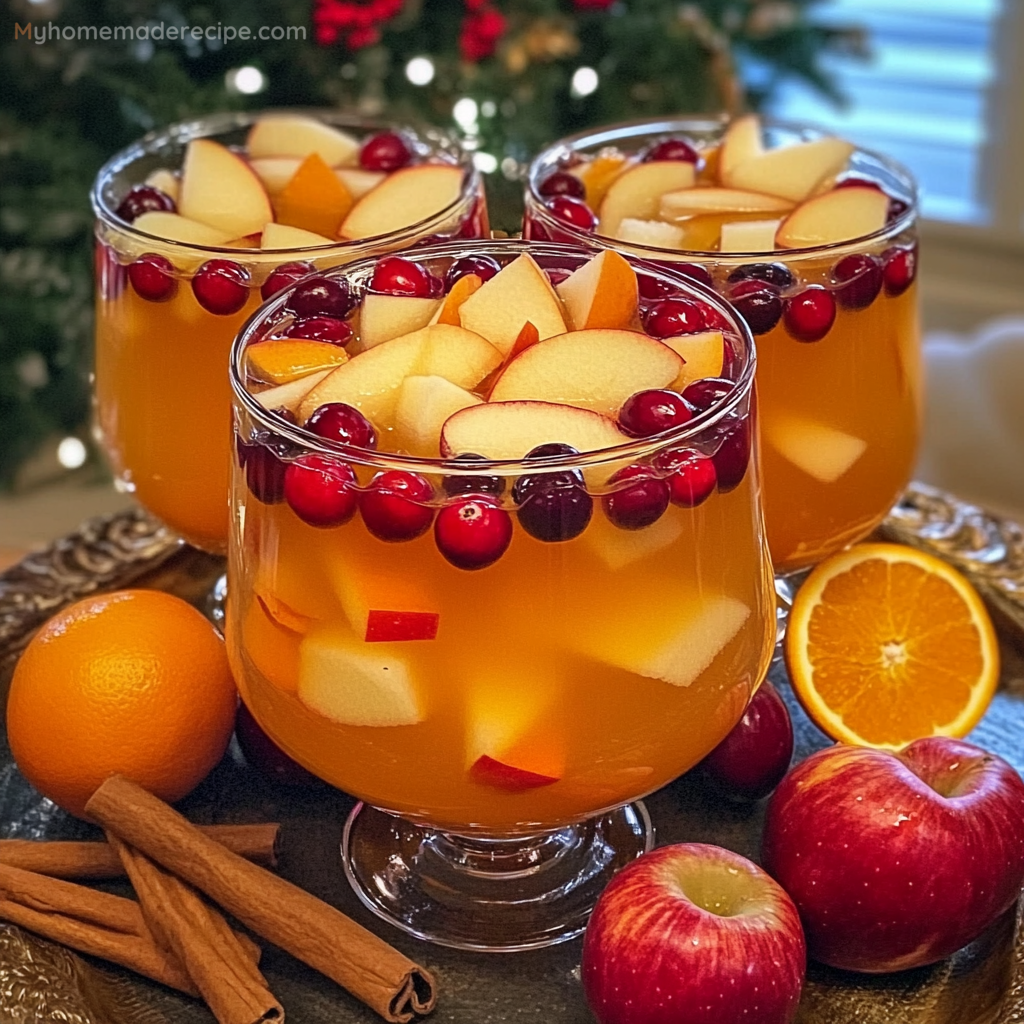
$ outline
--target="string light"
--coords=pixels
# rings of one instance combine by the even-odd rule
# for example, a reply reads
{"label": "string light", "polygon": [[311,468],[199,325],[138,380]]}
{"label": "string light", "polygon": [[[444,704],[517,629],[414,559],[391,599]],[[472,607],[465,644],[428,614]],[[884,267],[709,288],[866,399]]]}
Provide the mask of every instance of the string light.
{"label": "string light", "polygon": [[425,86],[433,80],[435,73],[435,65],[429,57],[419,56],[411,59],[406,65],[405,72],[407,79],[416,86]]}
{"label": "string light", "polygon": [[266,88],[266,78],[260,70],[253,66],[247,65],[227,72],[225,77],[226,85],[229,91],[247,95],[257,94]]}
{"label": "string light", "polygon": [[595,69],[588,66],[582,66],[577,69],[572,77],[570,91],[572,96],[579,98],[585,97],[595,92],[599,84],[599,76]]}
{"label": "string light", "polygon": [[478,152],[474,154],[473,161],[477,169],[486,174],[493,173],[498,167],[498,160],[494,155],[484,152]]}
{"label": "string light", "polygon": [[478,107],[476,101],[468,97],[463,97],[454,104],[452,113],[455,120],[466,132],[475,133],[477,129]]}
{"label": "string light", "polygon": [[87,459],[87,448],[79,438],[72,436],[67,436],[59,444],[57,450],[57,459],[62,466],[68,469],[75,469],[81,467]]}

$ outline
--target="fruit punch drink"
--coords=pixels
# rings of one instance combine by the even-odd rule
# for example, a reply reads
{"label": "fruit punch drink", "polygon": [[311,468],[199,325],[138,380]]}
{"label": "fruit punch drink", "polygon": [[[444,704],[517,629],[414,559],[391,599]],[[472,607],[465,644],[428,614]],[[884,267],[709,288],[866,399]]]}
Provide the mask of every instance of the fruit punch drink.
{"label": "fruit punch drink", "polygon": [[[146,137],[111,160],[100,173],[92,196],[97,219],[96,405],[102,440],[120,482],[157,516],[195,545],[216,552],[227,547],[230,393],[226,372],[230,344],[241,325],[263,300],[307,273],[371,252],[408,245],[427,237],[482,236],[489,231],[480,179],[455,143],[440,134],[369,124],[326,112],[311,116],[285,113],[269,115],[225,114],[178,125]],[[346,340],[345,310],[309,298],[292,328],[296,336],[333,345]]]}
{"label": "fruit punch drink", "polygon": [[[770,548],[777,573],[803,569],[868,534],[882,520],[910,478],[919,436],[921,381],[916,275],[915,186],[908,173],[888,160],[839,140],[808,131],[763,126],[749,115],[730,123],[679,120],[626,125],[564,140],[539,156],[530,169],[526,236],[541,239],[598,241],[661,263],[715,287],[744,316],[757,339],[765,514]],[[689,306],[668,300],[651,309],[645,327],[656,337],[671,338],[704,331],[706,326]]]}
{"label": "fruit punch drink", "polygon": [[[236,434],[227,640],[242,697],[261,726],[286,752],[317,775],[379,808],[460,833],[510,834],[549,829],[622,804],[667,783],[708,754],[737,721],[766,669],[775,637],[771,573],[762,533],[750,392],[754,365],[749,333],[712,293],[611,251],[497,241],[411,250],[400,257],[364,260],[327,276],[353,303],[350,357],[332,372],[309,374],[289,339],[294,291],[272,301],[247,325],[232,354]],[[715,324],[718,352],[729,350],[728,369],[706,379],[671,346],[641,330],[649,290],[687,297]],[[443,299],[381,294],[399,276],[433,295],[443,281]],[[405,317],[415,304],[430,304],[430,326],[409,332]]]}

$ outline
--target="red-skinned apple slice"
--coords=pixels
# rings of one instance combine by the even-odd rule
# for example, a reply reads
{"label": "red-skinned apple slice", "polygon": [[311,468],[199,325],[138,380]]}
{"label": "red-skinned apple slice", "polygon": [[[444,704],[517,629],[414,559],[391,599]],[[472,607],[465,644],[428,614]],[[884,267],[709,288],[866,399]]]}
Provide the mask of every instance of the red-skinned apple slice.
{"label": "red-skinned apple slice", "polygon": [[159,211],[152,211],[141,214],[133,223],[133,229],[167,240],[181,242],[186,244],[213,247],[224,246],[236,237],[228,232],[174,213]]}
{"label": "red-skinned apple slice", "polygon": [[713,187],[698,187],[685,189],[667,193],[661,197],[659,216],[667,221],[708,213],[784,213],[790,211],[795,204],[791,201],[780,197],[759,192]]}
{"label": "red-skinned apple slice", "polygon": [[229,233],[231,239],[261,232],[265,224],[275,219],[265,188],[259,178],[242,158],[220,144],[208,139],[194,139],[188,145],[184,159],[178,211],[183,216]]}
{"label": "red-skinned apple slice", "polygon": [[448,418],[463,409],[482,404],[482,399],[442,377],[413,374],[404,379],[399,390],[394,415],[394,448],[422,458],[437,458],[440,453],[439,447],[441,430]]}
{"label": "red-skinned apple slice", "polygon": [[555,288],[563,303],[571,329],[575,331],[595,329],[625,329],[631,327],[637,316],[638,288],[636,274],[626,259],[614,250],[606,250],[583,265]]}
{"label": "red-skinned apple slice", "polygon": [[622,173],[610,186],[601,203],[597,233],[615,238],[621,222],[624,218],[651,220],[657,219],[661,196],[667,192],[692,187],[695,182],[695,168],[692,163],[680,161],[654,161],[635,165]]}
{"label": "red-skinned apple slice", "polygon": [[353,356],[387,341],[419,330],[430,323],[440,304],[440,299],[373,293],[366,293],[360,307],[359,330],[358,339],[348,346]]}
{"label": "red-skinned apple slice", "polygon": [[740,163],[723,176],[723,183],[731,188],[767,193],[800,203],[813,193],[821,180],[835,175],[844,169],[855,147],[850,143],[834,137],[826,137],[771,150],[756,158]]}
{"label": "red-skinned apple slice", "polygon": [[440,618],[437,612],[417,612],[371,609],[368,613],[365,640],[369,642],[380,642],[434,640],[437,635]]}
{"label": "red-skinned apple slice", "polygon": [[491,402],[540,401],[564,404],[614,417],[627,398],[639,391],[664,388],[674,381],[682,369],[682,359],[666,345],[641,333],[622,330],[579,330],[537,342],[510,362],[490,390]]}
{"label": "red-skinned apple slice", "polygon": [[329,166],[355,162],[361,145],[356,138],[313,118],[291,114],[283,114],[263,117],[251,128],[246,141],[246,150],[251,159],[290,157],[301,160],[313,153],[318,153]]}
{"label": "red-skinned apple slice", "polygon": [[719,180],[724,184],[728,183],[734,170],[742,164],[750,162],[763,155],[764,151],[760,119],[754,114],[747,114],[731,122],[727,129],[719,149],[718,168]]}
{"label": "red-skinned apple slice", "polygon": [[500,789],[516,792],[546,786],[559,781],[558,777],[531,771],[500,761],[485,754],[480,756],[470,769],[470,776],[474,781]]}
{"label": "red-skinned apple slice", "polygon": [[445,164],[423,164],[400,169],[391,174],[379,185],[366,193],[355,203],[339,230],[340,237],[348,239],[362,239],[391,233],[418,223],[448,208],[460,197],[464,174],[461,168]]}
{"label": "red-skinned apple slice", "polygon": [[262,158],[249,160],[250,166],[261,180],[269,195],[273,196],[281,191],[292,180],[302,161],[297,158]]}
{"label": "red-skinned apple slice", "polygon": [[872,234],[882,229],[887,222],[889,199],[886,194],[872,188],[852,187],[837,189],[809,199],[783,220],[776,234],[776,245],[781,248],[803,248],[850,240]]}
{"label": "red-skinned apple slice", "polygon": [[722,224],[720,238],[720,251],[727,253],[768,253],[776,250],[776,235],[782,220],[762,220],[727,222]]}
{"label": "red-skinned apple slice", "polygon": [[261,392],[254,393],[253,397],[265,408],[269,410],[284,408],[294,413],[307,394],[330,373],[330,368],[310,373],[309,375]]}
{"label": "red-skinned apple slice", "polygon": [[683,359],[684,364],[679,374],[670,386],[671,390],[681,392],[689,384],[698,379],[721,377],[724,360],[724,338],[721,331],[709,331],[690,335],[684,335],[662,339],[662,343],[668,346]]}
{"label": "red-skinned apple slice", "polygon": [[528,254],[523,254],[508,264],[461,304],[460,313],[462,326],[483,336],[505,355],[510,351],[525,323],[529,321],[535,325],[541,339],[563,334],[566,328],[561,302],[543,271]]}
{"label": "red-skinned apple slice", "polygon": [[284,224],[271,222],[265,225],[259,243],[259,247],[266,250],[291,249],[334,244],[332,239],[308,230]]}

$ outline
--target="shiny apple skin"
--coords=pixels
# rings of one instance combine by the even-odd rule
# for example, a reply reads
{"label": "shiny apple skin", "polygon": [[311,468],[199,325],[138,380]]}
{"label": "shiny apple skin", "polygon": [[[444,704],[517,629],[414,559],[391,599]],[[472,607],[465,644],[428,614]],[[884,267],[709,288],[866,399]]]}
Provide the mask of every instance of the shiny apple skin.
{"label": "shiny apple skin", "polygon": [[898,753],[841,745],[818,752],[794,768],[776,790],[768,804],[762,851],[764,868],[788,891],[801,913],[811,957],[833,967],[868,973],[883,973],[918,967],[942,960],[977,937],[1015,902],[1024,880],[1024,783],[1010,764],[974,745],[946,737],[918,739]]}
{"label": "shiny apple skin", "polygon": [[[806,969],[806,949],[798,914],[787,893],[761,869],[735,852],[704,844],[676,844],[647,853],[617,874],[599,898],[584,936],[581,970],[583,988],[591,1009],[600,1024],[788,1024],[796,1013]],[[684,878],[713,879],[729,874],[731,885],[740,885],[747,895],[733,916],[718,916],[694,902],[684,892]]]}

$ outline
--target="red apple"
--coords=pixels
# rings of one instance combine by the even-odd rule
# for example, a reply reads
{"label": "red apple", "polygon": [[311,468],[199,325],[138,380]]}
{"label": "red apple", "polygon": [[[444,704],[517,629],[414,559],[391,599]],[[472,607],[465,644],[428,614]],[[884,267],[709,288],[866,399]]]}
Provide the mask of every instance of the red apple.
{"label": "red apple", "polygon": [[805,943],[796,907],[780,886],[762,870],[735,852],[704,844],[678,844],[649,852],[620,871],[600,896],[585,932],[581,967],[584,992],[599,1024],[733,1024],[747,1020],[761,1024],[785,1024],[795,1017],[806,967]]}
{"label": "red apple", "polygon": [[897,971],[936,963],[974,939],[1016,901],[1024,878],[1024,783],[1009,763],[971,744],[942,736],[917,740],[896,753],[842,745],[820,751],[797,766],[781,783],[768,804],[762,859],[766,869],[789,892],[801,913],[811,957],[834,967],[870,973]]}
{"label": "red apple", "polygon": [[794,747],[792,724],[785,704],[769,680],[764,680],[740,721],[723,741],[701,763],[702,770],[724,794],[734,799],[755,801],[765,797],[777,786],[788,770]]}
{"label": "red apple", "polygon": [[422,640],[432,640],[436,638],[439,622],[439,614],[434,612],[394,611],[370,609],[368,613],[365,641],[372,642]]}
{"label": "red apple", "polygon": [[287,755],[268,737],[255,720],[245,704],[240,702],[237,710],[235,729],[237,739],[247,762],[271,780],[282,785],[295,786],[322,785],[321,781]]}

